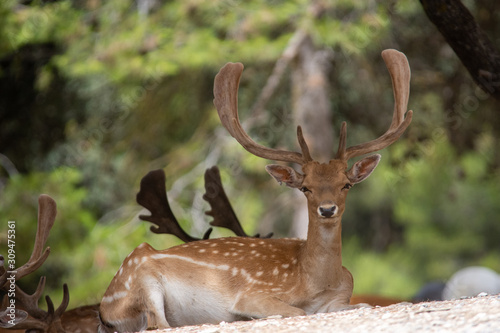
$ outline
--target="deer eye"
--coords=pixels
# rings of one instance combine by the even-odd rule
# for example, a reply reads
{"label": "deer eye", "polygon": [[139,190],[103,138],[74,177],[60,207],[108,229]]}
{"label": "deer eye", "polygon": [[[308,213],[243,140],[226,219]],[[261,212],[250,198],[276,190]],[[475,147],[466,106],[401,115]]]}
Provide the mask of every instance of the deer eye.
{"label": "deer eye", "polygon": [[308,188],[304,186],[305,187],[301,187],[300,190],[300,191],[304,193],[309,192],[311,192]]}
{"label": "deer eye", "polygon": [[343,190],[349,190],[353,185],[349,183],[347,183],[347,185],[346,183],[342,189]]}

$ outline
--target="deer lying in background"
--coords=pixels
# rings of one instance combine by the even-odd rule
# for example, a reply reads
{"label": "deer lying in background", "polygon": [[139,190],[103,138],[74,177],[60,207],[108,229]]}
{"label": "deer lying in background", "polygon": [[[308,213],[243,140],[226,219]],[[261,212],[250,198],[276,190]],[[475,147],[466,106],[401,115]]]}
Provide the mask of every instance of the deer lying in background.
{"label": "deer lying in background", "polygon": [[175,326],[261,318],[274,315],[293,316],[350,309],[358,306],[349,304],[353,286],[352,274],[342,265],[341,250],[341,219],[349,189],[369,176],[378,164],[381,155],[375,155],[363,158],[347,170],[347,161],[351,158],[380,150],[395,142],[403,133],[411,121],[412,111],[406,111],[409,94],[410,69],[405,55],[395,50],[385,50],[382,55],[391,75],[395,99],[393,119],[388,131],[378,139],[346,149],[346,124],[342,124],[339,146],[335,159],[324,165],[312,159],[299,126],[297,134],[302,153],[267,148],[254,142],[242,129],[237,112],[237,91],[244,65],[229,63],[220,70],[214,81],[214,102],[223,125],[242,146],[254,155],[272,160],[296,163],[302,166],[302,174],[287,166],[271,165],[265,168],[277,181],[301,190],[307,198],[309,221],[307,240],[291,239],[259,239],[244,237],[236,237],[202,240],[162,250],[156,250],[146,243],[139,245],[124,261],[101,300],[99,332],[114,332],[137,331],[155,327],[159,329]]}
{"label": "deer lying in background", "polygon": [[[97,332],[98,318],[97,314],[98,305],[85,306],[66,311],[69,301],[69,293],[67,285],[63,284],[63,299],[61,304],[56,310],[50,297],[46,295],[47,311],[41,310],[38,306],[38,302],[43,292],[45,284],[45,277],[41,278],[36,291],[31,295],[27,294],[17,286],[16,281],[36,271],[45,261],[50,253],[50,247],[44,248],[57,213],[55,201],[48,195],[39,196],[38,221],[33,252],[27,263],[16,269],[16,275],[5,269],[3,256],[0,260],[0,288],[7,293],[0,311],[0,328],[7,328],[13,330],[25,330],[31,332],[48,332],[52,333],[59,332]],[[13,299],[9,295],[15,294],[15,303],[11,303]]]}
{"label": "deer lying in background", "polygon": [[[43,311],[38,308],[38,302],[43,292],[46,279],[42,277],[34,295],[29,295],[22,291],[16,283],[15,289],[16,299],[16,309],[11,311],[9,307],[9,297],[5,297],[0,312],[0,332],[6,327],[10,332],[16,331],[32,330],[40,332],[97,332],[99,304],[83,306],[67,311],[66,310],[69,300],[69,291],[65,284],[63,301],[59,308],[55,311],[53,303],[49,296],[45,296],[49,311]],[[152,212],[152,216],[140,216],[141,219],[158,224],[158,228],[151,227],[152,232],[172,234],[187,242],[198,240],[183,231],[172,212],[166,197],[165,182],[165,173],[161,170],[156,170],[147,174],[141,181],[141,189],[137,196],[137,202]],[[45,261],[50,253],[50,247],[44,248],[57,213],[55,200],[46,195],[41,195],[39,199],[39,212],[34,249],[28,262],[16,270],[15,281],[35,272]],[[228,228],[239,236],[247,237],[233,211],[222,186],[218,168],[213,167],[205,172],[205,183],[206,193],[204,197],[210,204],[212,208],[207,214],[214,217],[213,226]],[[0,288],[9,295],[10,289],[10,274],[4,269],[4,258],[0,254]],[[209,237],[211,229],[204,234],[204,240]],[[10,318],[15,318],[15,325],[9,324]]]}

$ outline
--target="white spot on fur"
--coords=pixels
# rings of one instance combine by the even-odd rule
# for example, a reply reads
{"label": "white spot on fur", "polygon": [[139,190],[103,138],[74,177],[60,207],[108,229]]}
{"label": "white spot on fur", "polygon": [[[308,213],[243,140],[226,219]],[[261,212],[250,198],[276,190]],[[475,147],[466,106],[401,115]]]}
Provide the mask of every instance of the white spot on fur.
{"label": "white spot on fur", "polygon": [[114,295],[108,296],[103,297],[102,302],[103,303],[110,303],[116,300],[126,297],[128,294],[127,292],[123,291],[124,292],[119,292],[112,294]]}
{"label": "white spot on fur", "polygon": [[131,290],[130,285],[128,280],[124,285],[127,290],[130,290],[130,288]]}
{"label": "white spot on fur", "polygon": [[181,260],[189,262],[193,264],[213,269],[224,270],[228,271],[230,267],[227,265],[221,264],[223,265],[217,265],[209,263],[203,261],[199,261],[189,257],[184,257],[182,256],[163,253],[156,253],[158,254],[154,254],[149,258],[154,259],[167,259],[165,258]]}
{"label": "white spot on fur", "polygon": [[275,267],[272,274],[275,276],[277,276],[279,273],[279,271],[277,267]]}
{"label": "white spot on fur", "polygon": [[247,282],[252,284],[257,282],[256,280],[252,278],[250,274],[244,269],[241,269],[240,272],[241,275],[245,278]]}

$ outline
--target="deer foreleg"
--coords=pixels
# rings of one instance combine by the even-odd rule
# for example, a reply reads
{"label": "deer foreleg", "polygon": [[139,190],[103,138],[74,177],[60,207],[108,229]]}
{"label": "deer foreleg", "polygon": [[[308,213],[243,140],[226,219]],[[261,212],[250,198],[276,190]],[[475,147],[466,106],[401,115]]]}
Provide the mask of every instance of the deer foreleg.
{"label": "deer foreleg", "polygon": [[165,317],[165,312],[164,301],[163,297],[160,292],[155,291],[149,295],[150,307],[148,315],[148,329],[165,329],[171,327],[167,321]]}
{"label": "deer foreleg", "polygon": [[246,296],[241,298],[235,303],[231,312],[246,317],[254,319],[260,318],[264,318],[276,315],[280,315],[284,317],[289,317],[306,315],[305,311],[299,308],[290,305],[275,297],[270,296],[254,297],[248,297]]}

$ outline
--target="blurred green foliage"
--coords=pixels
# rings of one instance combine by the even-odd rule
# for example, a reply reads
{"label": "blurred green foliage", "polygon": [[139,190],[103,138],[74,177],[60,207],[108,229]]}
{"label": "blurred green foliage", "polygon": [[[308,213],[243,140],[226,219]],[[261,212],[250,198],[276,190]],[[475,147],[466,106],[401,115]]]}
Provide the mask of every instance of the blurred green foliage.
{"label": "blurred green foliage", "polygon": [[[242,61],[246,67],[240,86],[241,120],[251,118],[249,111],[293,33],[301,27],[311,35],[317,48],[332,52],[330,79],[334,129],[345,119],[349,127],[348,145],[366,141],[383,133],[390,121],[393,100],[390,81],[379,54],[383,48],[396,48],[406,53],[412,68],[410,107],[415,111],[413,123],[401,141],[382,152],[383,160],[371,178],[351,191],[344,219],[344,263],[354,275],[356,293],[377,293],[409,299],[425,281],[445,279],[465,265],[484,265],[500,271],[499,223],[500,177],[498,102],[479,91],[415,1],[324,1],[322,14],[315,19],[309,10],[310,1],[178,0],[154,3],[150,9],[139,8],[140,1],[106,0],[28,1],[9,0],[0,2],[0,153],[9,158],[21,173],[6,167],[0,169],[0,228],[3,236],[8,220],[17,220],[18,262],[24,262],[29,257],[36,228],[36,204],[39,193],[51,194],[58,204],[58,217],[48,242],[52,253],[37,275],[23,282],[32,291],[39,275],[48,275],[47,293],[60,299],[62,282],[70,284],[71,306],[98,302],[124,257],[145,240],[160,249],[180,243],[172,236],[156,235],[137,216],[145,212],[134,202],[141,177],[152,169],[163,168],[166,172],[170,203],[181,224],[194,236],[201,236],[208,226],[207,205],[202,201],[204,169],[216,164],[221,168],[223,184],[247,233],[275,231],[276,237],[288,236],[293,209],[290,203],[291,190],[278,187],[263,170],[267,161],[248,155],[222,128],[212,104],[212,83],[217,70],[227,61]],[[265,120],[257,119],[249,131],[261,144],[292,148],[295,140],[288,79],[284,79],[266,109]],[[493,35],[500,33],[500,10],[490,10],[495,5],[482,0],[468,5],[485,29]],[[14,87],[19,94],[6,94],[4,87]],[[217,230],[213,236],[226,236],[230,233]],[[0,253],[6,248],[2,235]]]}

